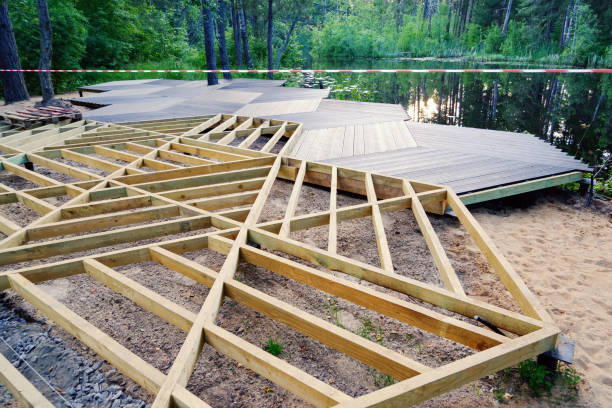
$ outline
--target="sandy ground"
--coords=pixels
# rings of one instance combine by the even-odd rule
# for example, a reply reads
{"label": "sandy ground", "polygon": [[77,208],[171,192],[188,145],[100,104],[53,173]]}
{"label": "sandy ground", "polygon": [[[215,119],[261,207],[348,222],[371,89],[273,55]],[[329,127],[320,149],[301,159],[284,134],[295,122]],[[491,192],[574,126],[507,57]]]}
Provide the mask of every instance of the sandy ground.
{"label": "sandy ground", "polygon": [[612,292],[612,204],[596,200],[593,208],[583,209],[584,199],[578,195],[551,191],[538,197],[524,209],[484,206],[471,211],[507,257],[512,260],[521,276],[537,295],[542,303],[551,313],[555,321],[567,336],[576,341],[575,368],[582,374],[593,393],[593,406],[609,407],[612,400],[612,306],[609,299]]}

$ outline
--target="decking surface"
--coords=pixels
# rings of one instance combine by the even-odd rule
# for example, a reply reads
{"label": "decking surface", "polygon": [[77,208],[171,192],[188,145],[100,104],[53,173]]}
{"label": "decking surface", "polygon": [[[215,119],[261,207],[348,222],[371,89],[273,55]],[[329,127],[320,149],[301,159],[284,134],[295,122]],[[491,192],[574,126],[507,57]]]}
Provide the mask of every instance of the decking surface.
{"label": "decking surface", "polygon": [[588,166],[532,135],[527,134],[411,122],[401,105],[333,100],[329,98],[329,89],[311,89],[284,87],[282,81],[247,79],[224,81],[215,86],[206,86],[205,81],[159,80],[110,82],[85,88],[94,91],[107,91],[72,100],[77,103],[87,103],[105,107],[85,113],[86,118],[107,122],[116,122],[181,117],[206,114],[227,113],[299,122],[305,127],[302,135],[289,152],[289,156],[312,161],[322,161],[356,169],[451,186],[460,194],[578,170],[589,170]]}
{"label": "decking surface", "polygon": [[482,129],[429,124],[414,122],[405,122],[418,147],[398,150],[327,159],[322,161],[343,166],[450,186],[459,193],[463,193],[576,170],[588,170],[588,166],[569,156],[557,148],[531,135]]}

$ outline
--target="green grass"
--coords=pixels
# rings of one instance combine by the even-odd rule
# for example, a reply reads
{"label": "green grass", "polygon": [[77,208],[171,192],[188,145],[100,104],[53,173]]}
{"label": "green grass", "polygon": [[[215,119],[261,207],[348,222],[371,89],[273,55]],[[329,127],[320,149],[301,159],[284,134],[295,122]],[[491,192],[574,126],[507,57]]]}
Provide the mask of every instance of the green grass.
{"label": "green grass", "polygon": [[279,356],[283,351],[286,343],[277,338],[271,338],[266,341],[266,342],[264,346],[264,350],[271,354],[275,356]]}
{"label": "green grass", "polygon": [[[519,363],[518,368],[520,377],[527,385],[531,394],[535,397],[540,397],[545,394],[550,397],[554,397],[555,401],[573,401],[577,398],[581,378],[574,369],[568,366],[564,365],[559,366],[557,370],[553,372],[545,366],[539,365],[533,360],[527,360]],[[555,387],[555,396],[552,395],[553,387]]]}

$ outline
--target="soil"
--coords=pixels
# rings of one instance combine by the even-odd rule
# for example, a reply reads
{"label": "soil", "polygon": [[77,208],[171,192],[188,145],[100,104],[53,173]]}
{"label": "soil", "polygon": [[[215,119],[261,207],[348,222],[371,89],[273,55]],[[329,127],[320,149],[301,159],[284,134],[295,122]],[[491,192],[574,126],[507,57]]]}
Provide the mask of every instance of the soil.
{"label": "soil", "polygon": [[[550,396],[532,397],[515,368],[489,376],[423,403],[419,407],[455,407],[500,406],[499,397],[509,406],[605,406],[609,352],[602,344],[606,344],[612,313],[603,301],[607,287],[590,278],[603,278],[610,269],[610,212],[609,205],[597,201],[595,209],[581,210],[577,195],[547,191],[535,197],[528,208],[517,208],[513,202],[497,202],[475,208],[474,214],[549,310],[565,332],[579,342],[576,367],[581,378],[578,394],[558,384]],[[236,279],[281,300],[432,367],[437,367],[470,355],[473,351],[464,346],[433,335],[252,265],[241,263],[236,274]],[[185,337],[184,333],[84,274],[43,283],[39,286],[162,372],[167,372]],[[278,357],[351,396],[359,396],[394,383],[392,378],[227,298],[220,308],[216,323],[221,327],[263,349],[270,339],[284,346]],[[208,346],[203,349],[187,388],[214,407],[238,406],[298,407],[308,404]],[[447,216],[429,216],[468,295],[514,310],[518,308],[457,220]],[[414,217],[408,210],[382,215],[396,273],[441,286],[440,278]],[[116,268],[120,272],[193,312],[197,312],[205,299],[209,289],[156,263],[147,262]],[[338,227],[338,252],[373,265],[379,264],[371,217],[341,223]],[[277,180],[274,185],[259,222],[282,219],[292,183]],[[296,214],[325,210],[329,204],[328,192],[313,186],[304,186]],[[136,399],[151,402],[153,397],[104,363],[99,370],[112,373],[115,382]],[[327,226],[292,233],[291,238],[322,248],[327,246]],[[182,255],[218,271],[225,257],[207,249]],[[53,326],[51,334],[93,361],[102,361],[61,328]],[[36,319],[40,318],[37,312],[10,291],[6,297]],[[338,194],[338,207],[365,202],[360,197]],[[575,291],[591,288],[586,307]],[[409,301],[415,300],[368,283],[358,282]],[[564,251],[574,248],[572,254],[551,253],[557,243]],[[472,319],[435,309],[440,312],[476,325]],[[355,278],[318,268],[328,273],[357,282]],[[577,260],[585,276],[575,274]],[[599,345],[601,356],[590,348]],[[578,243],[587,250],[580,254]],[[274,253],[304,263],[288,255]]]}

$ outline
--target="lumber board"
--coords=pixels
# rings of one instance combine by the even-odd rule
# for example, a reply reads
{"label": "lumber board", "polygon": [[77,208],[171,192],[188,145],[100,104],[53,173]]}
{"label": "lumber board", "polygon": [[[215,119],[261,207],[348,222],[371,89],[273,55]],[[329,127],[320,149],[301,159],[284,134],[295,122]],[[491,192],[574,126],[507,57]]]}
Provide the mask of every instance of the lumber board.
{"label": "lumber board", "polygon": [[13,365],[4,355],[0,353],[0,383],[2,383],[22,406],[30,408],[52,408],[53,406]]}
{"label": "lumber board", "polygon": [[[10,288],[155,396],[153,407],[207,407],[206,403],[185,389],[203,346],[213,347],[315,406],[408,406],[555,347],[559,331],[543,307],[465,207],[465,203],[548,186],[582,176],[576,171],[458,197],[451,189],[431,182],[381,175],[371,168],[426,177],[428,167],[437,171],[441,180],[453,180],[466,188],[473,188],[476,173],[484,164],[500,182],[516,175],[549,171],[555,166],[520,165],[509,174],[503,172],[512,161],[454,154],[476,146],[482,135],[466,135],[466,145],[451,149],[440,147],[453,140],[445,130],[436,138],[435,132],[415,125],[414,130],[380,110],[378,104],[322,103],[330,119],[334,112],[361,109],[368,118],[341,126],[325,123],[303,135],[303,124],[277,119],[270,120],[226,114],[114,124],[84,121],[39,127],[8,135],[11,144],[3,147],[2,168],[39,186],[22,190],[0,185],[0,204],[21,203],[42,215],[24,227],[0,216],[0,231],[8,235],[0,243],[0,265],[16,265],[0,275],[0,291]],[[431,368],[234,279],[239,264],[245,262],[323,292],[473,349],[475,353],[441,367]],[[162,374],[33,284],[84,273],[186,333],[186,338],[167,375]],[[354,398],[214,324],[224,298],[229,298],[396,379],[399,383]],[[428,217],[428,213],[442,214],[449,204],[522,310],[519,314],[467,296]],[[442,288],[395,273],[382,215],[412,210],[444,284]],[[112,268],[149,261],[158,263],[210,289],[201,309],[195,314]],[[377,267],[337,254],[338,222],[371,216],[381,265]],[[276,178],[293,182],[281,219],[258,223]],[[329,189],[330,207],[321,212],[295,215],[304,182]],[[329,225],[327,250],[289,238],[291,232]],[[340,156],[391,149],[380,162],[381,155],[365,155],[359,159],[365,170],[353,169],[354,159],[334,159],[332,164],[305,161],[299,154],[328,154]],[[226,258],[219,272],[180,254],[201,250],[215,251]],[[12,382],[14,393],[37,399],[35,389],[9,370],[0,371],[0,380]],[[338,195],[341,191],[362,195],[366,203],[338,207]],[[501,336],[469,319],[479,315],[510,335]],[[24,267],[18,263],[61,256],[61,260]],[[557,149],[547,147],[540,152],[547,163],[559,154]],[[500,153],[495,141],[487,141],[477,152],[491,149],[493,156]],[[79,181],[63,182],[46,176],[56,171]],[[287,140],[279,154],[269,153],[282,137]],[[260,151],[251,147],[261,136],[269,138]],[[30,161],[43,168],[33,172],[21,166]],[[512,133],[492,135],[513,144]],[[76,252],[95,248],[94,255],[77,256]],[[427,164],[433,159],[447,161],[439,165]],[[526,162],[535,157],[524,148]],[[463,174],[455,175],[456,166],[463,166]],[[56,206],[44,200],[57,197]],[[287,157],[286,152],[299,153],[296,158]],[[564,158],[563,167],[574,162]],[[186,232],[189,236],[167,237]],[[419,302],[407,301],[405,294]]]}

